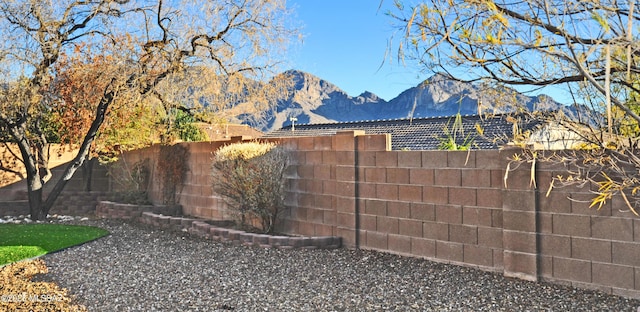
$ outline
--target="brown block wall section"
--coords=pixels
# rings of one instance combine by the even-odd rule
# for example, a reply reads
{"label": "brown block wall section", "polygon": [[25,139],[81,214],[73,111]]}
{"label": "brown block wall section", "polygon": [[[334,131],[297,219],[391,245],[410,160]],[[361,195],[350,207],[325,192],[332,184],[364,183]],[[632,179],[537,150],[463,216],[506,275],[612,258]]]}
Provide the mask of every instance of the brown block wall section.
{"label": "brown block wall section", "polygon": [[[291,151],[292,164],[287,173],[286,212],[278,230],[285,233],[312,236],[340,236],[345,247],[368,249],[479,268],[533,281],[542,280],[640,298],[640,220],[627,211],[622,200],[615,198],[599,210],[589,208],[590,190],[577,188],[555,189],[546,197],[548,182],[560,169],[538,164],[535,169],[538,178],[537,189],[530,184],[531,168],[525,165],[509,171],[505,186],[505,170],[514,150],[450,151],[391,151],[389,135],[368,135],[354,130],[325,137],[292,137],[272,139]],[[233,138],[228,141],[188,143],[190,164],[186,183],[177,197],[185,215],[211,219],[226,219],[230,215],[223,200],[212,191],[211,163],[215,150],[224,144],[239,141],[243,138]],[[124,158],[130,163],[146,158],[156,163],[158,147],[154,147],[126,153]],[[153,167],[152,178],[148,190],[154,203],[160,203],[159,188]]]}

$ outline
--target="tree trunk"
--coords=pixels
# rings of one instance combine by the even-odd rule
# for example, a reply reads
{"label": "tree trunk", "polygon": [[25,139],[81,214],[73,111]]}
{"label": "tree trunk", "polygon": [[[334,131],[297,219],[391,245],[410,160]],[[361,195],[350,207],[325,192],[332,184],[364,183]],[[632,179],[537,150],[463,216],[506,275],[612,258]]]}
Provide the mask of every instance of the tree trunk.
{"label": "tree trunk", "polygon": [[90,158],[90,159],[86,161],[82,167],[83,185],[83,191],[88,192],[92,191],[92,177],[93,173],[94,165],[96,161],[96,158]]}
{"label": "tree trunk", "polygon": [[[47,212],[44,211],[43,206],[42,198],[43,192],[43,185],[38,168],[35,162],[27,160],[25,161],[25,165],[27,172],[27,180],[28,194],[30,218],[35,221],[41,220],[45,220],[47,216]],[[32,157],[27,159],[33,159]]]}
{"label": "tree trunk", "polygon": [[[77,154],[67,167],[61,177],[54,186],[51,192],[48,193],[46,200],[43,201],[43,189],[45,182],[40,175],[39,161],[35,158],[43,155],[32,152],[32,142],[30,142],[26,134],[24,122],[9,125],[8,130],[17,143],[21,153],[22,158],[27,174],[28,195],[30,211],[30,216],[32,220],[45,220],[50,210],[66,185],[78,168],[82,166],[89,154],[90,147],[103,121],[109,105],[113,100],[114,93],[111,91],[105,93],[96,110],[96,115],[89,130],[85,136]],[[48,162],[43,164],[48,167]]]}
{"label": "tree trunk", "polygon": [[38,189],[29,189],[28,193],[30,218],[35,221],[46,220],[48,214],[44,212],[42,201],[42,186]]}
{"label": "tree trunk", "polygon": [[48,195],[42,207],[44,213],[48,214],[56,200],[74,174],[85,162],[89,154],[91,145],[98,131],[104,120],[108,108],[114,97],[114,92],[106,92],[97,107],[95,117],[76,155],[66,168],[61,177],[56,183],[51,191]]}
{"label": "tree trunk", "polygon": [[30,218],[35,221],[46,220],[48,213],[43,204],[43,189],[44,185],[41,179],[39,170],[35,162],[28,161],[24,163],[27,170],[27,176],[28,196],[30,212]]}
{"label": "tree trunk", "polygon": [[21,153],[23,163],[25,167],[27,178],[27,185],[30,214],[31,220],[45,220],[48,213],[44,208],[42,200],[43,188],[44,183],[41,178],[37,159],[31,149],[31,144],[25,132],[23,124],[13,124],[8,130],[15,139]]}

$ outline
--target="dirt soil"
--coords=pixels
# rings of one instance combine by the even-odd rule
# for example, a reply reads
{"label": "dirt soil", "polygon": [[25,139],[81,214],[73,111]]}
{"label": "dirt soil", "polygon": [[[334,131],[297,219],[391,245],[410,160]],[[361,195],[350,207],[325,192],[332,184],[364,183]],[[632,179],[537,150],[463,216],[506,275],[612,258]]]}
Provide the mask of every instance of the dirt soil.
{"label": "dirt soil", "polygon": [[87,311],[86,307],[75,303],[74,299],[69,295],[67,290],[51,282],[45,282],[33,281],[32,278],[38,274],[44,274],[48,272],[45,262],[41,259],[27,260],[7,265],[0,269],[0,310],[7,311]]}

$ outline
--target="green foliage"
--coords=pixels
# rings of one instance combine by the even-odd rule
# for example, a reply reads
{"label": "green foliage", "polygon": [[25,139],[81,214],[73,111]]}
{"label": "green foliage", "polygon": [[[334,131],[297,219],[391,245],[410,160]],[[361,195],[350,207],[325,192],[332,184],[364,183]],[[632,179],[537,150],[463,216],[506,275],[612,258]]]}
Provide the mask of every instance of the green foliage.
{"label": "green foliage", "polygon": [[[625,137],[638,138],[640,135],[640,126],[638,121],[630,116],[625,112],[617,107],[612,107],[612,112],[613,120],[615,121],[614,125],[617,131],[621,135]],[[638,114],[640,113],[640,95],[634,91],[630,96],[626,103],[629,108],[633,113]],[[634,84],[636,88],[638,84]]]}
{"label": "green foliage", "polygon": [[34,128],[31,132],[42,131],[45,136],[47,143],[62,143],[60,136],[59,131],[63,126],[59,122],[55,120],[51,113],[46,113],[43,118],[40,127],[42,129],[35,130]]}
{"label": "green foliage", "polygon": [[209,136],[203,131],[192,123],[188,123],[186,124],[182,124],[178,125],[179,137],[182,141],[190,142],[207,141]]}
{"label": "green foliage", "polygon": [[475,135],[469,133],[465,135],[462,120],[461,114],[457,113],[445,126],[443,130],[446,136],[437,139],[441,140],[438,145],[438,149],[443,150],[451,150],[466,151],[470,149],[474,145]]}
{"label": "green foliage", "polygon": [[178,144],[174,145],[160,145],[160,150],[157,165],[157,170],[160,182],[162,195],[164,204],[168,204],[175,205],[178,201],[178,194],[181,190],[188,171],[189,151],[185,146]]}
{"label": "green foliage", "polygon": [[[60,134],[60,130],[64,127],[57,121],[56,121],[50,111],[44,111],[36,117],[31,117],[39,120],[31,122],[28,126],[28,133],[32,135],[36,133],[42,132],[47,143],[61,143]],[[0,122],[0,142],[16,142],[15,138],[11,137],[7,126]]]}
{"label": "green foliage", "polygon": [[177,136],[183,141],[188,142],[206,141],[209,139],[207,135],[203,130],[199,128],[194,124],[196,121],[194,116],[178,109],[177,113],[174,126],[174,131],[177,132]]}
{"label": "green foliage", "polygon": [[192,114],[176,108],[166,109],[166,115],[164,115],[161,121],[165,128],[164,133],[161,137],[161,141],[166,144],[180,140],[186,142],[192,142],[205,141],[209,140],[207,133],[205,132],[196,125],[197,120],[195,116]]}
{"label": "green foliage", "polygon": [[103,229],[95,227],[74,225],[46,224],[0,224],[0,265],[52,252],[87,242],[104,236],[110,233]]}
{"label": "green foliage", "polygon": [[285,150],[272,143],[249,142],[232,144],[221,148],[216,152],[213,167],[214,190],[219,194],[224,197],[230,208],[234,211],[241,226],[248,226],[254,219],[259,221],[262,231],[269,233],[273,231],[275,225],[283,210],[285,191],[285,179],[284,174],[289,162],[289,157]]}
{"label": "green foliage", "polygon": [[151,145],[159,130],[157,128],[158,119],[154,110],[151,106],[141,103],[130,103],[126,109],[117,109],[111,112],[107,119],[107,122],[99,132],[94,146],[95,151],[101,162],[108,163],[117,160],[121,152],[143,148]]}

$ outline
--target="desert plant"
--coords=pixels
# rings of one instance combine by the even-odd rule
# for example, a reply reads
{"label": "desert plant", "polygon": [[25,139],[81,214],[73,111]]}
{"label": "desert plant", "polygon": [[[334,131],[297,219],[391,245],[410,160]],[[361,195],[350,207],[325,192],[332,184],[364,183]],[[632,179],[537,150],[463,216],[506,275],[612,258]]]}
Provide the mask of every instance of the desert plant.
{"label": "desert plant", "polygon": [[273,232],[276,221],[280,216],[284,206],[285,184],[284,174],[289,162],[287,152],[273,143],[255,142],[233,143],[223,147],[216,152],[213,167],[213,186],[215,191],[225,199],[241,226],[246,227],[252,220],[256,219],[260,222],[261,230],[267,233]]}
{"label": "desert plant", "polygon": [[118,186],[118,190],[114,192],[114,200],[130,204],[137,204],[141,205],[150,204],[147,194],[147,189],[149,184],[150,172],[149,158],[145,158],[130,165],[129,164],[123,154],[118,161],[108,165],[108,174],[111,178]]}
{"label": "desert plant", "polygon": [[[460,113],[458,113],[450,119],[443,129],[444,137],[437,138],[439,139],[438,149],[443,150],[451,150],[466,151],[471,149],[475,144],[475,139],[476,135],[469,133],[465,135],[462,121],[462,117]],[[480,132],[481,130],[480,126],[476,124],[476,131]]]}
{"label": "desert plant", "polygon": [[188,169],[188,164],[189,152],[188,148],[182,145],[177,144],[175,145],[160,145],[159,157],[157,163],[157,169],[161,187],[161,192],[164,204],[175,205],[178,201],[178,196],[185,180]]}

